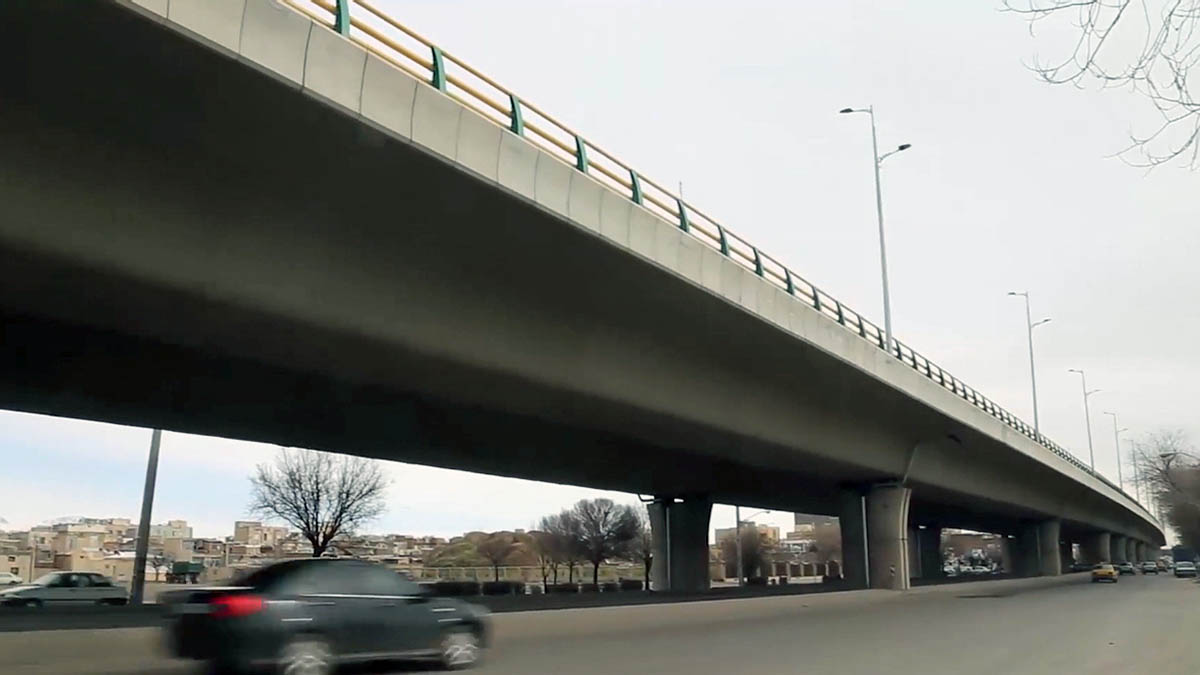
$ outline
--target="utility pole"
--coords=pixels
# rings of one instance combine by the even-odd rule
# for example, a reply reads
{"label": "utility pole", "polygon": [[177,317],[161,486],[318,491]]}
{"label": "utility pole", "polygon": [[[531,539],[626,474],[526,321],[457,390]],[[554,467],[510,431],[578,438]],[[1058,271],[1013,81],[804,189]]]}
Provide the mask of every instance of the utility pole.
{"label": "utility pole", "polygon": [[145,570],[147,559],[152,511],[161,438],[161,430],[153,429],[146,473],[136,547],[133,577],[133,585],[130,598],[130,605],[139,605],[143,603],[145,582]]}

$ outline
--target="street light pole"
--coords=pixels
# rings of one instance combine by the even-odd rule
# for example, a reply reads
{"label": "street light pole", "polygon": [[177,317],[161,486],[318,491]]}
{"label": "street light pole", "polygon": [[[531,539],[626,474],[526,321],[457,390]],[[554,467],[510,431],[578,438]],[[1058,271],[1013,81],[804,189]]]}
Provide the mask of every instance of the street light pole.
{"label": "street light pole", "polygon": [[1036,378],[1034,360],[1034,353],[1032,336],[1034,327],[1047,323],[1052,319],[1044,318],[1035,323],[1031,318],[1030,301],[1028,291],[1021,292],[1008,292],[1009,296],[1019,296],[1024,297],[1027,321],[1027,331],[1031,380],[1033,412],[1035,436],[1036,440],[1041,441],[1037,396]]}
{"label": "street light pole", "polygon": [[896,149],[881,156],[878,150],[876,124],[872,105],[864,109],[845,108],[838,112],[843,114],[865,112],[870,116],[871,127],[878,228],[879,232],[880,255],[884,312],[884,319],[885,341],[889,354],[895,354],[892,330],[885,236],[881,189],[880,168],[882,163],[888,156],[909,149],[912,144],[901,144]]}
{"label": "street light pole", "polygon": [[1111,416],[1113,420],[1114,436],[1114,442],[1116,450],[1119,485],[1123,492],[1123,482],[1119,441],[1119,433],[1129,430],[1126,428],[1118,428],[1118,423],[1117,414],[1105,410],[1103,414]]}
{"label": "street light pole", "polygon": [[143,603],[145,582],[145,570],[147,559],[152,511],[161,438],[161,430],[153,429],[145,480],[136,547],[130,605],[139,605]]}
{"label": "street light pole", "polygon": [[1080,375],[1085,409],[1085,422],[1087,426],[1087,435],[1090,461],[1090,465],[1093,473],[1095,473],[1094,452],[1090,423],[1090,418],[1089,399],[1092,394],[1097,393],[1102,390],[1088,390],[1086,384],[1086,377],[1084,371],[1077,369],[1069,369],[1068,372],[1073,372]]}

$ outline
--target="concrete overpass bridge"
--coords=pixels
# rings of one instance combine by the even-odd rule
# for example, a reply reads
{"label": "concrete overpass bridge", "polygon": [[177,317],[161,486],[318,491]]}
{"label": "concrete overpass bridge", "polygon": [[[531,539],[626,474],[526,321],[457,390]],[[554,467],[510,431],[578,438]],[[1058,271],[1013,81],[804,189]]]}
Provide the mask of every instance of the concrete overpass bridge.
{"label": "concrete overpass bridge", "polygon": [[245,0],[49,0],[2,3],[0,126],[0,306],[5,348],[0,354],[0,407],[298,446],[651,495],[661,587],[707,586],[707,529],[712,502],[838,515],[843,525],[845,574],[860,586],[906,588],[911,577],[941,574],[936,532],[948,526],[1005,533],[1021,574],[1059,574],[1074,541],[1094,560],[1140,558],[1164,540],[1159,525],[1140,504],[1031,427],[902,342],[889,354],[878,327],[619,159],[364,2]]}

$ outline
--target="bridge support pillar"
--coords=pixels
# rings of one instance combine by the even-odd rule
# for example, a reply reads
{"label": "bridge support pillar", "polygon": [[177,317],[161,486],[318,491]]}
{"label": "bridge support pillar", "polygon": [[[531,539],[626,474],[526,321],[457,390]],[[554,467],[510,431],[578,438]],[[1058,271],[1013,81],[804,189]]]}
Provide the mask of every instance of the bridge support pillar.
{"label": "bridge support pillar", "polygon": [[[1010,540],[1015,546],[1015,567],[1006,568],[1006,572],[1022,577],[1040,576],[1042,572],[1041,567],[1041,545],[1039,523],[1029,523],[1022,527],[1014,540]],[[1057,557],[1057,548],[1054,553]]]}
{"label": "bridge support pillar", "polygon": [[918,560],[919,566],[915,576],[926,579],[937,579],[943,577],[943,561],[941,551],[941,536],[942,528],[938,526],[926,526],[922,528],[918,527],[914,530],[916,540],[915,545],[918,552]]}
{"label": "bridge support pillar", "polygon": [[839,496],[839,508],[838,515],[842,542],[842,578],[848,587],[854,589],[864,589],[868,587],[868,560],[866,525],[865,496],[857,490],[843,489]]}
{"label": "bridge support pillar", "polygon": [[710,581],[708,535],[712,501],[706,496],[688,496],[679,501],[672,497],[658,498],[649,505],[649,511],[653,543],[653,564],[651,568],[651,580],[655,590],[692,592],[708,590]]}
{"label": "bridge support pillar", "polygon": [[1127,554],[1127,537],[1119,535],[1110,535],[1109,539],[1110,545],[1110,554],[1109,561],[1115,563],[1123,563],[1128,561]]}
{"label": "bridge support pillar", "polygon": [[1019,567],[1020,553],[1019,543],[1017,539],[1008,537],[1007,534],[1000,539],[999,547],[1001,559],[1000,560],[1000,567],[1006,572],[1012,574]]}
{"label": "bridge support pillar", "polygon": [[1057,519],[1051,519],[1041,522],[1036,526],[1038,547],[1038,574],[1045,576],[1057,576],[1063,573],[1063,550],[1069,558],[1071,545],[1068,541],[1064,550],[1061,540],[1061,521]]}
{"label": "bridge support pillar", "polygon": [[908,536],[908,515],[911,490],[899,484],[873,486],[866,497],[868,567],[870,588],[905,590],[910,587]]}
{"label": "bridge support pillar", "polygon": [[1091,565],[1106,561],[1110,555],[1110,534],[1105,532],[1086,535],[1081,542],[1081,554],[1084,563]]}
{"label": "bridge support pillar", "polygon": [[1140,562],[1140,558],[1138,557],[1137,546],[1137,542],[1133,538],[1125,537],[1126,555],[1126,560],[1130,562]]}
{"label": "bridge support pillar", "polygon": [[1147,552],[1148,546],[1143,542],[1136,542],[1137,560],[1140,562],[1146,562],[1151,560],[1147,556]]}

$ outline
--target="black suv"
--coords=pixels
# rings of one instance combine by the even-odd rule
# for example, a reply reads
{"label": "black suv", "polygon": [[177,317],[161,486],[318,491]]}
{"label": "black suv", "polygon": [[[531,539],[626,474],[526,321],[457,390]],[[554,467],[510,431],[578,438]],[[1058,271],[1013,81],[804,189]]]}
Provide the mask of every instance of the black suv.
{"label": "black suv", "polygon": [[190,589],[166,594],[163,600],[171,620],[168,637],[172,652],[177,656],[208,661],[216,672],[235,672],[250,666],[275,666],[280,672],[324,675],[342,663],[388,659],[432,659],[451,669],[469,668],[479,660],[487,639],[486,610],[454,599],[432,597],[418,585],[381,566],[355,560],[335,559],[306,559],[278,563],[256,570],[234,587]]}

